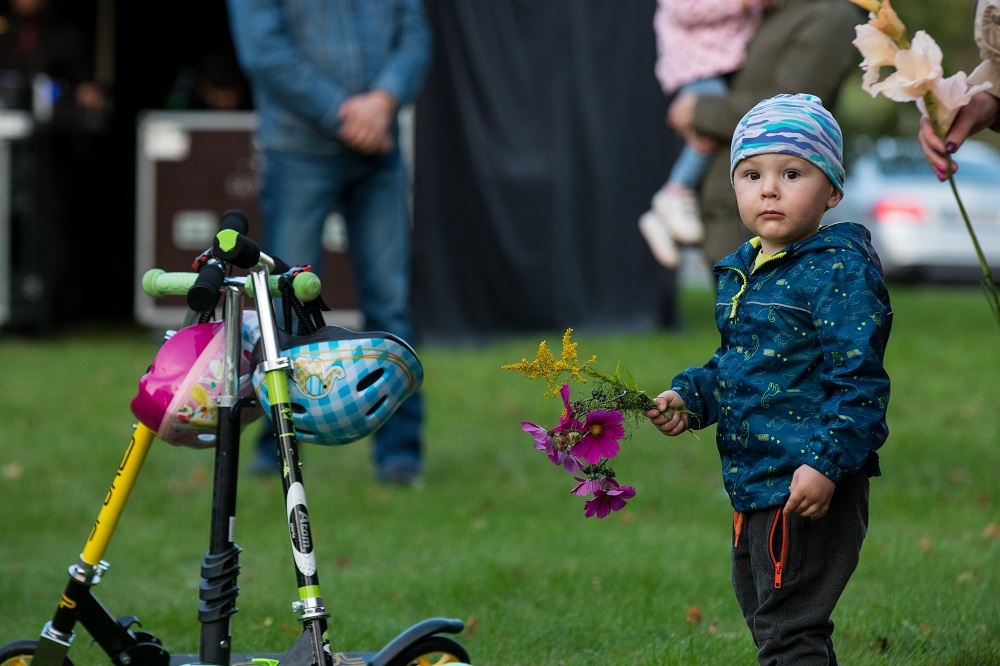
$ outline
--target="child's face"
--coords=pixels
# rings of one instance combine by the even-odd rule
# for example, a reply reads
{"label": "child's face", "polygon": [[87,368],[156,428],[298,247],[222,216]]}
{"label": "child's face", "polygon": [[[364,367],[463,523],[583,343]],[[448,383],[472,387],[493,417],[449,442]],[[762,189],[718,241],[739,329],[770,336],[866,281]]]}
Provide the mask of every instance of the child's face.
{"label": "child's face", "polygon": [[748,229],[761,238],[763,252],[773,254],[792,243],[816,233],[824,213],[838,204],[842,196],[822,170],[805,159],[791,155],[772,153],[748,157],[737,164],[734,174],[734,186],[741,218]]}

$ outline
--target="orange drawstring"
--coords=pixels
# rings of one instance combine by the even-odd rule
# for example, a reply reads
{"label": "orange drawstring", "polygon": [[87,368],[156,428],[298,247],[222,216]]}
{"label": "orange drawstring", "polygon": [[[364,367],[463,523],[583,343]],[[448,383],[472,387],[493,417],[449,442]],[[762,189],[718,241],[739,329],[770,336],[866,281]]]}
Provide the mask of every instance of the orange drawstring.
{"label": "orange drawstring", "polygon": [[[787,518],[784,513],[783,507],[779,507],[775,515],[770,532],[769,541],[769,551],[770,557],[775,569],[774,587],[777,589],[781,587],[784,565],[787,555]],[[774,545],[774,538],[778,527],[780,521],[781,536],[780,555],[775,556]]]}
{"label": "orange drawstring", "polygon": [[738,547],[739,539],[742,531],[744,515],[741,511],[734,511],[733,521],[734,539],[733,549],[734,548]]}

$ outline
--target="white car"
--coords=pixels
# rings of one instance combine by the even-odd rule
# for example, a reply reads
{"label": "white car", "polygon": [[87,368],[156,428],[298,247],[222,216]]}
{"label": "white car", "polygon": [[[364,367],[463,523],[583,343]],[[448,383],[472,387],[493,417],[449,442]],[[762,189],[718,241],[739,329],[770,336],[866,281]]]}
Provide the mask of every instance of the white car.
{"label": "white car", "polygon": [[[827,214],[824,221],[856,221],[865,224],[871,231],[874,245],[881,259],[886,278],[895,281],[939,281],[956,282],[977,281],[983,277],[982,267],[949,182],[938,182],[915,139],[885,137],[853,144],[847,159],[844,200]],[[1000,151],[981,141],[968,140],[955,156],[960,168],[954,179],[958,192],[995,281],[1000,280]]]}

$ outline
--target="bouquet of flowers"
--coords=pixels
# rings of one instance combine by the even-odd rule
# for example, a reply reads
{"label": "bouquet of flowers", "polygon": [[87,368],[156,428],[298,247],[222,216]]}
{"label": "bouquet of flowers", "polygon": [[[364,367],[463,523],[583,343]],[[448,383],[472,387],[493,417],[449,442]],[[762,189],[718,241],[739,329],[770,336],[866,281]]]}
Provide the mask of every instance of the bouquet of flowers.
{"label": "bouquet of flowers", "polygon": [[[563,334],[561,357],[557,359],[544,340],[540,343],[534,360],[503,365],[500,369],[516,371],[530,379],[545,379],[546,385],[545,394],[551,397],[561,396],[563,407],[558,425],[548,428],[526,421],[521,423],[522,430],[532,436],[537,450],[545,451],[549,460],[574,476],[577,484],[570,492],[582,497],[592,496],[585,504],[585,517],[603,518],[625,506],[628,500],[635,496],[635,488],[619,484],[609,463],[620,451],[620,441],[626,437],[625,420],[643,420],[645,412],[658,408],[655,402],[637,387],[631,375],[623,378],[619,366],[612,375],[596,368],[597,356],[592,356],[581,365],[578,360],[577,343],[572,341],[572,327]],[[587,397],[571,401],[571,388],[565,379],[587,384],[589,377],[595,384]]]}
{"label": "bouquet of flowers", "polygon": [[[949,77],[944,78],[942,63],[943,53],[935,41],[923,30],[916,31],[911,41],[907,36],[906,28],[890,4],[890,0],[850,0],[854,4],[869,12],[869,22],[856,27],[856,39],[852,42],[862,55],[862,89],[874,97],[880,94],[891,100],[901,102],[915,102],[922,115],[929,119],[938,135],[944,137],[961,108],[970,102],[975,94],[990,88],[990,84],[970,85],[964,72],[959,72]],[[953,174],[949,173],[948,179],[964,222],[977,254],[983,275],[982,281],[995,320],[1000,327],[1000,295],[955,184]],[[882,68],[894,69],[889,75],[882,79]]]}

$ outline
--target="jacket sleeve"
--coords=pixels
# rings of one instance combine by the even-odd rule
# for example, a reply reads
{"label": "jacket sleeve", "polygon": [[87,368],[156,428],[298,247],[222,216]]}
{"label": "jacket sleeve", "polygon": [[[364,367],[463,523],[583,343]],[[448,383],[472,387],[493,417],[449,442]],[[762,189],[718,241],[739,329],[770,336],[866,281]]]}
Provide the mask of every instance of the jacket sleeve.
{"label": "jacket sleeve", "polygon": [[320,125],[329,132],[336,133],[340,125],[337,115],[340,106],[346,98],[345,90],[306,59],[299,56],[278,0],[229,0],[227,3],[234,45],[240,62],[253,85],[267,89],[270,97],[283,100],[294,114]]}
{"label": "jacket sleeve", "polygon": [[400,107],[413,102],[420,89],[432,57],[432,34],[423,12],[420,0],[406,0],[397,6],[397,11],[400,15],[394,46],[377,76],[372,87],[386,91],[394,97]]}
{"label": "jacket sleeve", "polygon": [[[229,0],[228,7],[234,43],[241,64],[254,86],[265,88],[272,99],[280,99],[290,112],[320,126],[331,133],[336,133],[341,125],[337,113],[349,94],[336,80],[299,53],[280,3],[276,0]],[[422,83],[431,59],[431,33],[419,0],[402,0],[395,5],[397,27],[390,50],[373,80],[371,87],[384,90],[395,98],[399,107],[413,101]]]}
{"label": "jacket sleeve", "polygon": [[886,413],[889,398],[890,380],[882,362],[891,326],[892,314],[885,285],[876,267],[858,256],[857,260],[853,266],[844,260],[842,267],[831,270],[831,279],[824,282],[814,299],[814,318],[824,358],[822,377],[824,399],[820,407],[820,423],[810,436],[806,462],[836,482],[863,467],[871,454],[885,442],[888,432]]}
{"label": "jacket sleeve", "polygon": [[679,394],[684,401],[686,408],[694,414],[689,422],[691,429],[701,429],[718,422],[719,398],[717,383],[717,373],[718,361],[722,352],[721,346],[706,364],[700,367],[691,367],[675,376],[671,383],[671,388]]}

